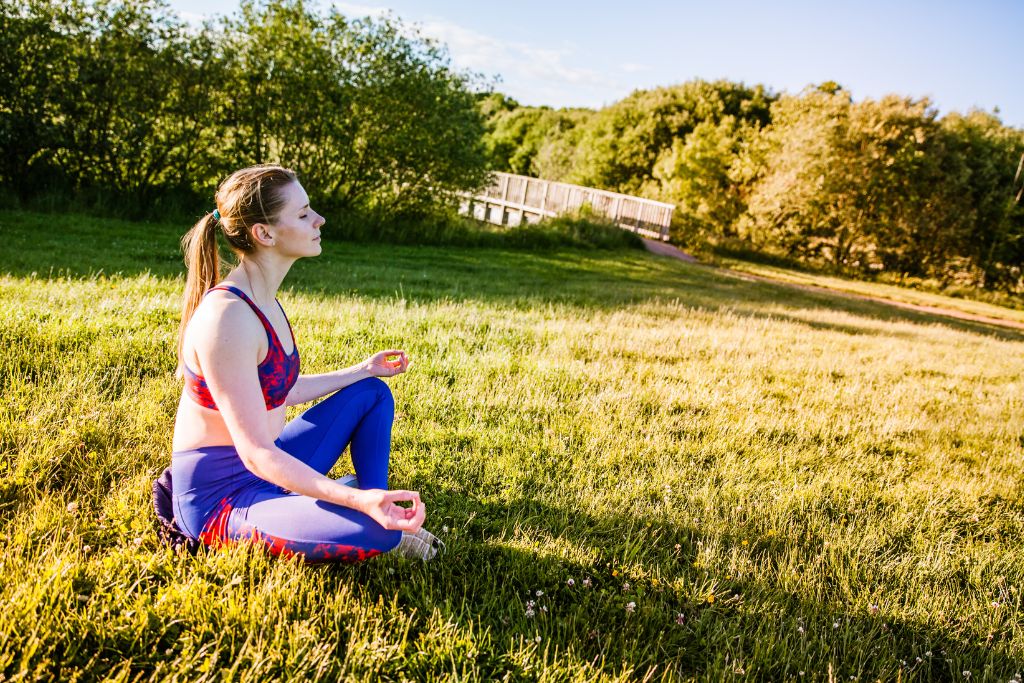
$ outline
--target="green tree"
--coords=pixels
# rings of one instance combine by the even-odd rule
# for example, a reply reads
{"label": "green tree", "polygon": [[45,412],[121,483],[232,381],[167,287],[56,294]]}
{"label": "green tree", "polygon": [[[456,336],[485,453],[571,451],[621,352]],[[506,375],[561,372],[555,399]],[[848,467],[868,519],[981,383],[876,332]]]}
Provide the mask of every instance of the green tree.
{"label": "green tree", "polygon": [[761,127],[768,122],[771,97],[761,86],[750,87],[726,81],[711,82],[696,80],[677,86],[638,92],[600,111],[588,122],[582,134],[572,181],[582,184],[628,193],[636,193],[651,186],[657,161],[679,140],[684,140],[701,122],[710,121],[716,126],[726,115]]}
{"label": "green tree", "polygon": [[209,75],[216,65],[211,36],[203,34],[193,35],[163,0],[123,3],[112,0],[98,0],[88,5],[87,21],[76,34],[73,79],[74,89],[60,100],[63,139],[61,148],[54,152],[54,160],[82,184],[146,198],[157,187],[190,186],[190,174],[203,132],[212,122],[208,110],[216,80]]}
{"label": "green tree", "polygon": [[957,209],[970,223],[961,251],[977,270],[977,279],[983,286],[997,286],[1020,289],[1024,259],[1024,210],[1008,199],[1017,163],[1024,152],[1024,131],[1004,126],[995,115],[979,111],[972,111],[965,115],[953,113],[947,115],[940,121],[955,168],[945,180],[957,203]]}
{"label": "green tree", "polygon": [[230,77],[225,94],[227,120],[232,131],[226,142],[237,164],[278,161],[294,168],[327,202],[337,207],[356,207],[389,214],[424,210],[458,190],[475,188],[485,181],[486,163],[482,142],[483,124],[472,90],[472,77],[452,70],[445,50],[392,19],[350,21],[337,11],[321,16],[299,1],[280,0],[261,4],[245,2],[239,15],[226,21]]}
{"label": "green tree", "polygon": [[642,191],[645,195],[658,197],[677,205],[674,217],[673,239],[684,244],[702,243],[722,237],[731,238],[737,237],[736,225],[746,209],[746,195],[749,190],[749,182],[740,163],[743,149],[757,136],[758,128],[751,123],[739,121],[734,116],[725,116],[718,123],[708,120],[698,123],[687,137],[675,140],[671,148],[662,154],[655,166],[652,181]]}
{"label": "green tree", "polygon": [[42,158],[61,146],[62,134],[60,127],[64,99],[74,92],[75,48],[76,34],[85,22],[86,7],[80,2],[61,3],[44,0],[32,0],[28,2],[0,2],[0,182],[25,200],[31,193],[51,187],[57,170],[47,165]]}

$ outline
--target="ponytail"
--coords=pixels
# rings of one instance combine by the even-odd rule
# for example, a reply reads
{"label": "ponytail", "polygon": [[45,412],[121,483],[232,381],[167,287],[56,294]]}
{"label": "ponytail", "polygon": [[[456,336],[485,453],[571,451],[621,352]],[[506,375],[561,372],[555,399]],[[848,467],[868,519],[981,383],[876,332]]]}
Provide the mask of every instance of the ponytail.
{"label": "ponytail", "polygon": [[177,374],[181,376],[184,363],[183,350],[185,331],[192,316],[206,292],[220,280],[220,268],[216,238],[218,220],[213,213],[209,213],[198,221],[189,232],[185,234],[181,241],[187,269],[187,276],[178,335],[177,348],[178,365]]}
{"label": "ponytail", "polygon": [[183,356],[185,332],[190,320],[206,292],[220,281],[220,264],[218,254],[217,233],[222,232],[229,247],[239,259],[255,251],[249,227],[258,223],[274,223],[287,200],[283,190],[289,183],[298,182],[294,171],[275,165],[259,165],[238,170],[221,182],[214,198],[218,210],[207,214],[197,222],[181,240],[187,268],[187,274],[177,346],[178,367],[177,376],[183,376],[184,360]]}

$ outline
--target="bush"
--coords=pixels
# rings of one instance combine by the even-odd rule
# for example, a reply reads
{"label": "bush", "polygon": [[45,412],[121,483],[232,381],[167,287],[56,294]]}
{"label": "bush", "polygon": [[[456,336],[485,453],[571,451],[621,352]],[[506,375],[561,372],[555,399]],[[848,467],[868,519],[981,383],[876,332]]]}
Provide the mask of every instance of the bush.
{"label": "bush", "polygon": [[562,247],[605,250],[629,248],[642,248],[642,241],[637,235],[622,229],[605,218],[586,213],[556,217],[536,224],[525,224],[519,227],[498,226],[455,214],[439,214],[385,218],[350,210],[328,213],[328,223],[324,228],[327,238],[361,242],[382,242],[447,246],[472,246],[534,250]]}

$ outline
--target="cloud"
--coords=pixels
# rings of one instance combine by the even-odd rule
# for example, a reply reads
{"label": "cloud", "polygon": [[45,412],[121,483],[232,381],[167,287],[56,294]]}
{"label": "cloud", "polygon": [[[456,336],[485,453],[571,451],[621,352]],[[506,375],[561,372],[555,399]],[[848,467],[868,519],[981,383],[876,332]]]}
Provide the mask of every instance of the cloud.
{"label": "cloud", "polygon": [[343,2],[333,2],[332,5],[346,15],[353,17],[379,17],[390,13],[389,8],[359,3]]}
{"label": "cloud", "polygon": [[[481,74],[488,78],[497,76],[500,80],[499,90],[526,104],[546,104],[554,106],[578,106],[581,101],[598,104],[605,100],[609,92],[621,90],[623,86],[597,70],[573,64],[574,50],[568,47],[544,47],[520,41],[507,40],[466,27],[446,19],[428,16],[426,20],[412,23],[425,37],[437,40],[447,46],[453,65],[457,68]],[[333,2],[334,7],[351,16],[382,16],[390,11],[377,5],[348,2]]]}
{"label": "cloud", "polygon": [[500,90],[526,104],[545,104],[553,106],[578,106],[583,101],[595,106],[606,100],[610,92],[619,90],[623,87],[608,75],[593,69],[573,64],[574,51],[567,47],[543,47],[523,42],[506,40],[467,28],[446,20],[432,19],[419,24],[423,34],[447,44],[454,66],[489,75],[499,75],[501,80]]}

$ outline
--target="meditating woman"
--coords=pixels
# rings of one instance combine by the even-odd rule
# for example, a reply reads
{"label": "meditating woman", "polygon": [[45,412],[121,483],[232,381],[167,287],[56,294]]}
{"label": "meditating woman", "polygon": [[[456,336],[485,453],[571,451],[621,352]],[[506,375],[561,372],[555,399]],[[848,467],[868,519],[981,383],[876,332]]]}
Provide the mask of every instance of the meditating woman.
{"label": "meditating woman", "polygon": [[[171,472],[173,520],[185,535],[209,546],[246,540],[263,544],[274,554],[302,554],[307,562],[360,561],[399,547],[403,554],[429,559],[436,552],[436,539],[422,529],[426,508],[416,491],[388,490],[388,472],[394,404],[390,389],[381,379],[405,372],[410,361],[403,350],[384,350],[351,367],[326,374],[301,375],[299,352],[290,324],[275,295],[295,260],[321,254],[320,231],[326,220],[311,209],[306,193],[291,170],[267,165],[238,170],[222,182],[216,194],[216,210],[202,218],[182,240],[188,271],[178,343],[178,368],[186,380],[175,421]],[[219,282],[217,232],[221,232],[239,263]],[[326,476],[348,445],[356,476],[337,480]],[[328,396],[286,424],[285,408]]]}

